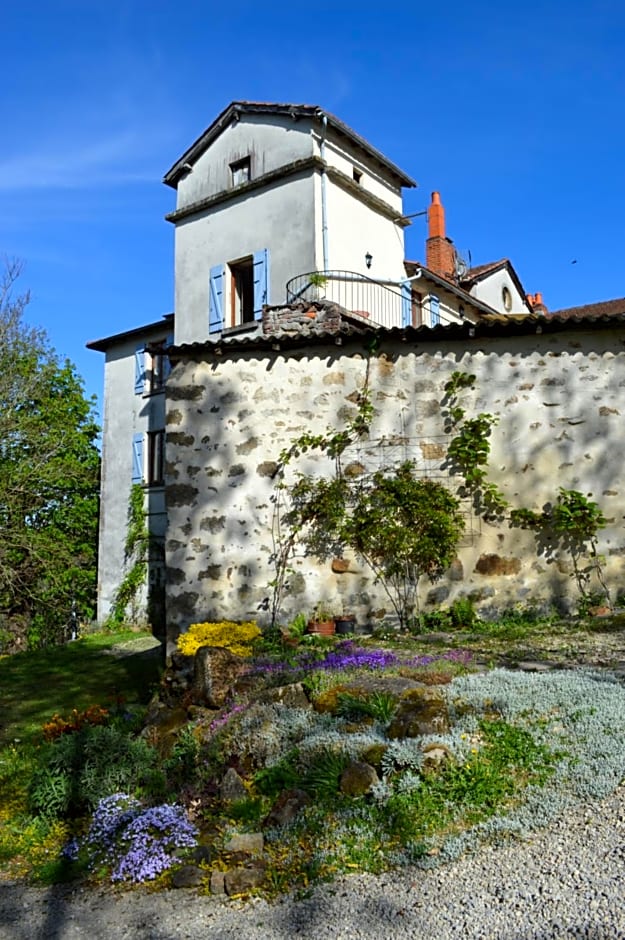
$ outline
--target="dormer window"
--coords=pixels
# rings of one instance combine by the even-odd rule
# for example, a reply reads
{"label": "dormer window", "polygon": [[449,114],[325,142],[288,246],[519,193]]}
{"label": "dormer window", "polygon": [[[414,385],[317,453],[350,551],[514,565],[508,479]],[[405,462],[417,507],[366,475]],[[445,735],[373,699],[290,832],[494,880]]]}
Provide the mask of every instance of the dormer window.
{"label": "dormer window", "polygon": [[230,164],[231,177],[233,186],[237,186],[247,182],[251,179],[251,160],[250,156],[246,156],[246,157]]}

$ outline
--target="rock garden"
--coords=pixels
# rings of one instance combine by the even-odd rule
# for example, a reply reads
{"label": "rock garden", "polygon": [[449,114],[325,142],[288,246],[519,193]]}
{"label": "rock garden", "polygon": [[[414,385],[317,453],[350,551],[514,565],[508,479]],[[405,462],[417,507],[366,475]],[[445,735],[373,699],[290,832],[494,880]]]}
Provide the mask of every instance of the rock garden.
{"label": "rock garden", "polygon": [[[8,875],[21,870],[36,879],[187,888],[231,898],[257,893],[272,897],[350,872],[379,872],[408,864],[432,868],[484,843],[524,836],[582,801],[607,795],[624,779],[625,695],[619,673],[624,644],[620,615],[577,623],[530,623],[516,612],[505,624],[473,624],[473,629],[412,635],[331,637],[299,635],[297,627],[262,634],[254,623],[197,624],[184,634],[146,709],[95,706],[47,721],[37,744],[28,754],[27,794],[14,792],[12,811],[4,794],[4,834],[0,847]],[[32,854],[11,854],[10,828],[29,826]],[[19,747],[13,747],[13,771],[17,770]]]}

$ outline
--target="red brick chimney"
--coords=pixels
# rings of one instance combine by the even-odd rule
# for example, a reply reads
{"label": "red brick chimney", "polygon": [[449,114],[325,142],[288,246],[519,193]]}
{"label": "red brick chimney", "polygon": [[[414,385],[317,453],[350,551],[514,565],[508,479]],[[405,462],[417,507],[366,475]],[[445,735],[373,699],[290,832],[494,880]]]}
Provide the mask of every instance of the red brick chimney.
{"label": "red brick chimney", "polygon": [[542,293],[538,292],[534,295],[530,294],[526,295],[529,304],[533,312],[542,315],[548,314],[548,309],[543,302]]}
{"label": "red brick chimney", "polygon": [[456,273],[455,258],[456,254],[452,242],[445,234],[445,212],[438,192],[433,192],[431,204],[428,209],[428,237],[426,241],[426,266],[435,273],[454,282]]}

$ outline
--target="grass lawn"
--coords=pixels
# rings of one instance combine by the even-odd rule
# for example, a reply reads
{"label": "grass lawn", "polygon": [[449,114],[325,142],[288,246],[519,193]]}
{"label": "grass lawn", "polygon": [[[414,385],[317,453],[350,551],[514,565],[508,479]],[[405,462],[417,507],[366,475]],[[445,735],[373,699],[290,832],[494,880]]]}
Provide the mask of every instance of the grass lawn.
{"label": "grass lawn", "polygon": [[153,650],[132,653],[121,658],[110,654],[114,645],[149,636],[128,631],[123,633],[92,634],[69,644],[0,658],[0,747],[18,740],[24,743],[40,740],[42,726],[54,713],[69,714],[73,709],[82,710],[93,704],[108,706],[121,696],[127,703],[146,703],[160,674],[160,658]]}

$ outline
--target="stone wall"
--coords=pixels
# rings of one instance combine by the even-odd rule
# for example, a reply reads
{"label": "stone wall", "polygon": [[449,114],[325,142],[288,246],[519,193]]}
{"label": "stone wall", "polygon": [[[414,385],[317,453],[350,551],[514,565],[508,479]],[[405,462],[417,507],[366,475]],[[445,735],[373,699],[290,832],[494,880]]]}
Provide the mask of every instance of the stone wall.
{"label": "stone wall", "polygon": [[[476,374],[476,389],[463,395],[468,415],[486,411],[500,418],[491,438],[490,478],[500,485],[513,507],[540,508],[561,486],[592,494],[611,521],[600,542],[614,593],[623,585],[624,532],[622,498],[625,481],[625,437],[620,426],[625,375],[625,334],[621,326],[570,326],[522,335],[478,335],[473,338],[413,331],[384,334],[370,362],[369,379],[376,413],[370,440],[355,448],[345,462],[371,469],[410,457],[424,475],[446,479],[454,490],[457,483],[445,468],[444,386],[454,369]],[[274,572],[271,562],[274,478],[280,451],[305,430],[321,432],[352,414],[368,368],[364,339],[346,335],[337,346],[331,336],[281,350],[255,346],[189,347],[172,373],[167,389],[168,623],[172,636],[196,620],[269,616],[262,610]],[[456,562],[441,583],[421,585],[421,601],[431,607],[468,594],[484,614],[518,601],[575,604],[577,593],[568,556],[552,560],[538,553],[533,534],[473,518],[467,505],[467,531]],[[309,558],[295,557],[283,608],[285,618],[313,606],[320,597],[354,612],[362,624],[378,621],[391,608],[382,589],[356,558],[320,564]],[[330,472],[330,467],[308,456],[297,467],[308,472]]]}

